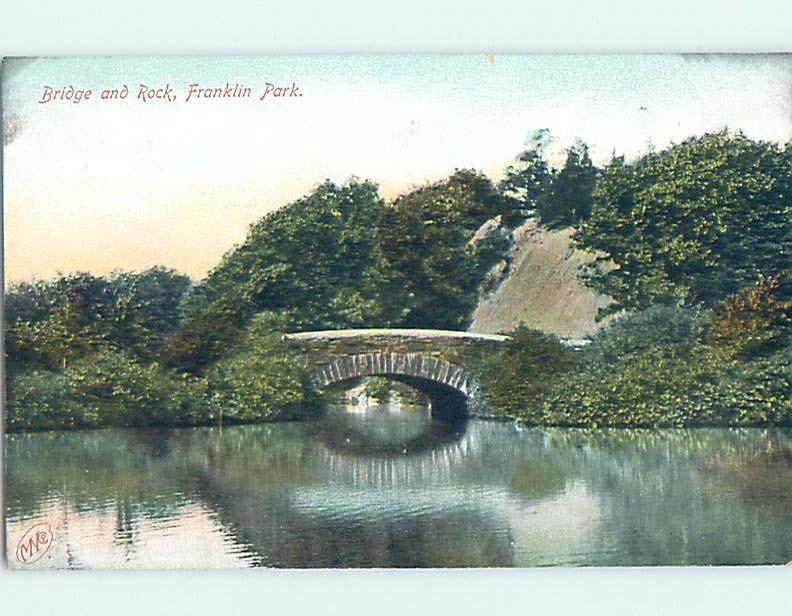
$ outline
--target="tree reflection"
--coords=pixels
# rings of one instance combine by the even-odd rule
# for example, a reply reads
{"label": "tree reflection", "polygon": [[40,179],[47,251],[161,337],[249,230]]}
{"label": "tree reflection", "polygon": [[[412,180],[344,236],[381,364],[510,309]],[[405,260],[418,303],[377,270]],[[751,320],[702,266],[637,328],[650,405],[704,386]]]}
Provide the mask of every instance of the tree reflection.
{"label": "tree reflection", "polygon": [[[704,564],[786,562],[792,558],[792,433],[781,430],[611,430],[517,429],[509,424],[476,421],[445,425],[415,409],[374,409],[372,414],[329,413],[316,421],[161,431],[112,430],[7,436],[7,516],[12,526],[56,508],[64,512],[62,532],[78,533],[109,523],[112,529],[91,539],[92,547],[107,541],[123,549],[122,562],[145,558],[145,534],[158,519],[167,527],[183,524],[189,544],[205,542],[199,532],[223,532],[217,550],[228,543],[251,564],[279,567],[432,566],[502,566],[544,564]],[[189,511],[210,511],[219,531],[193,529]],[[63,566],[92,560],[69,543]],[[97,525],[85,524],[85,516],[97,516]],[[207,567],[218,556],[207,551]]]}

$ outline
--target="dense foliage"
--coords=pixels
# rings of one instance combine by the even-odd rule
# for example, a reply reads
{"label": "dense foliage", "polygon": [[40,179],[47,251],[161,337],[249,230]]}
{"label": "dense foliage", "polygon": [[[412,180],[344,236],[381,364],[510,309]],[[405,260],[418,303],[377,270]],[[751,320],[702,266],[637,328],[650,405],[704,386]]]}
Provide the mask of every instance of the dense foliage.
{"label": "dense foliage", "polygon": [[84,273],[58,277],[52,281],[37,281],[12,287],[5,295],[5,340],[8,371],[12,374],[18,369],[33,367],[48,369],[64,368],[72,361],[106,348],[121,350],[144,362],[157,358],[165,339],[178,327],[181,315],[179,304],[189,285],[189,278],[164,268],[154,268],[140,273],[118,272],[107,278]]}
{"label": "dense foliage", "polygon": [[293,331],[353,327],[390,323],[394,309],[380,298],[377,284],[381,269],[377,267],[373,229],[384,207],[373,183],[352,181],[342,187],[326,181],[310,194],[265,216],[251,227],[245,242],[225,255],[219,265],[191,292],[184,305],[185,317],[178,334],[168,349],[167,363],[195,372],[201,371],[225,354],[240,337],[254,314],[265,311],[280,314],[282,327]]}
{"label": "dense foliage", "polygon": [[481,224],[504,212],[505,204],[487,177],[468,171],[459,171],[446,180],[416,189],[387,206],[379,197],[375,184],[354,180],[341,187],[327,181],[310,194],[270,214],[252,226],[245,243],[226,254],[221,263],[186,297],[185,318],[167,353],[167,364],[199,373],[233,347],[253,315],[264,311],[278,315],[279,328],[285,331],[400,326],[451,328],[463,327],[478,298],[477,290],[489,268],[508,246],[505,235],[490,234],[475,242],[471,241]]}
{"label": "dense foliage", "polygon": [[238,352],[218,362],[204,378],[167,371],[155,362],[144,365],[128,355],[110,350],[102,350],[70,363],[62,370],[46,370],[32,369],[19,372],[10,380],[6,421],[9,430],[115,427],[120,426],[193,425],[232,423],[296,418],[313,403],[304,368],[279,345],[277,334],[264,334],[253,327],[249,335],[245,336]]}
{"label": "dense foliage", "polygon": [[[120,272],[106,278],[87,274],[64,275],[52,281],[28,283],[12,287],[6,295],[6,306],[7,426],[9,430],[119,426],[180,425],[286,418],[305,400],[308,389],[303,381],[293,384],[293,378],[301,379],[301,368],[285,358],[281,349],[254,327],[239,347],[253,351],[241,352],[216,365],[210,380],[166,369],[158,362],[166,340],[176,333],[181,317],[181,303],[190,279],[160,267],[140,273]],[[257,336],[255,342],[248,342],[249,336]],[[244,406],[238,401],[246,395]],[[270,320],[269,328],[278,326]]]}
{"label": "dense foliage", "polygon": [[[792,425],[792,349],[789,344],[789,301],[783,308],[787,316],[781,319],[767,318],[767,305],[785,304],[777,296],[771,297],[764,305],[746,308],[741,298],[763,292],[752,288],[729,300],[713,311],[657,306],[633,315],[622,317],[596,335],[589,346],[576,352],[572,361],[560,361],[564,356],[558,343],[556,348],[545,338],[543,355],[550,351],[555,359],[546,369],[520,373],[512,378],[495,377],[490,401],[498,414],[519,419],[531,424],[575,426],[653,426]],[[505,372],[513,369],[514,360],[529,355],[533,344],[520,345],[520,340],[527,340],[524,332],[511,343],[523,348],[501,351],[493,362]],[[735,327],[724,323],[731,320],[735,304],[743,307]]]}
{"label": "dense foliage", "polygon": [[255,421],[265,419],[288,419],[304,416],[307,410],[315,405],[307,368],[280,344],[281,333],[273,332],[271,319],[264,317],[253,318],[252,323],[235,352],[224,357],[208,371],[206,379],[216,407],[223,417],[218,421]]}
{"label": "dense foliage", "polygon": [[503,254],[508,246],[508,236],[504,227],[495,227],[492,233],[477,236],[476,232],[489,220],[501,220],[509,211],[505,201],[486,177],[471,171],[457,171],[449,179],[419,188],[400,197],[384,211],[377,228],[377,245],[386,269],[386,282],[384,294],[390,304],[400,308],[396,325],[411,327],[446,329],[464,329],[477,302],[481,285],[488,270]]}
{"label": "dense foliage", "polygon": [[528,212],[534,212],[541,223],[551,228],[569,227],[589,218],[592,210],[593,191],[597,180],[598,172],[590,157],[588,146],[580,140],[567,149],[564,165],[560,168],[554,167],[547,159],[547,150],[551,140],[549,131],[541,130],[534,133],[530,139],[527,148],[516,157],[515,163],[507,167],[504,177],[499,186],[505,197],[514,208]]}
{"label": "dense foliage", "polygon": [[792,149],[726,132],[702,135],[631,161],[615,157],[603,171],[594,167],[585,144],[575,143],[558,169],[547,160],[549,133],[540,130],[497,185],[474,170],[457,170],[447,178],[415,188],[386,204],[371,181],[325,182],[305,196],[261,218],[200,284],[166,268],[101,276],[79,273],[12,286],[5,294],[7,425],[10,430],[145,425],[185,425],[298,418],[316,402],[305,368],[280,343],[281,332],[360,327],[466,328],[494,264],[504,264],[513,226],[531,212],[547,227],[574,226],[577,246],[598,255],[585,281],[616,300],[610,309],[626,311],[582,350],[573,350],[554,337],[521,326],[499,352],[477,361],[493,413],[534,423],[568,425],[756,425],[792,423],[790,333],[792,314]]}
{"label": "dense foliage", "polygon": [[211,417],[212,411],[202,382],[165,373],[156,363],[143,365],[127,355],[109,350],[101,350],[94,354],[72,362],[62,371],[40,370],[36,369],[19,372],[9,382],[6,420],[8,429],[90,428],[112,426],[182,425],[202,423]]}
{"label": "dense foliage", "polygon": [[616,300],[611,309],[641,310],[658,303],[684,306],[711,306],[757,280],[760,275],[775,276],[792,266],[792,148],[779,148],[776,144],[751,140],[743,135],[723,132],[695,137],[656,153],[650,153],[631,163],[617,157],[608,165],[596,187],[592,214],[575,235],[579,246],[602,256],[589,273],[589,284]]}
{"label": "dense foliage", "polygon": [[490,404],[501,413],[508,413],[518,407],[530,407],[542,400],[554,383],[559,375],[571,370],[575,364],[575,351],[561,343],[557,337],[534,330],[522,325],[511,333],[511,339],[501,347],[497,353],[486,358],[481,369],[482,376],[486,382],[485,390]]}

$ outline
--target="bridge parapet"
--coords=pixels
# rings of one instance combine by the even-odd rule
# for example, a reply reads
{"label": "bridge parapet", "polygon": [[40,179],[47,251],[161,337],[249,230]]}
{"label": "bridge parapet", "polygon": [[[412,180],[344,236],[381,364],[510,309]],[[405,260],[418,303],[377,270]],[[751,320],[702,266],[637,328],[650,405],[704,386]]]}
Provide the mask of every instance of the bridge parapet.
{"label": "bridge parapet", "polygon": [[313,365],[327,364],[343,356],[380,352],[411,354],[444,359],[452,363],[468,364],[473,358],[492,351],[509,339],[508,336],[480,334],[458,331],[415,329],[380,329],[330,330],[289,334],[284,335],[284,341],[300,350]]}

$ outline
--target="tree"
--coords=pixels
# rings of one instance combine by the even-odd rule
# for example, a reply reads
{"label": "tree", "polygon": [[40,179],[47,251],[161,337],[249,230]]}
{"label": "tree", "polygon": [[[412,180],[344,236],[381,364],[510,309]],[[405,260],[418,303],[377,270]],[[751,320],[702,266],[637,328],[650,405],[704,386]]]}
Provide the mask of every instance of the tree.
{"label": "tree", "polygon": [[792,150],[768,142],[754,141],[741,134],[724,131],[691,138],[657,153],[649,153],[632,163],[615,157],[604,172],[595,189],[592,216],[575,235],[577,246],[600,255],[586,273],[586,283],[617,300],[608,310],[639,309],[655,304],[710,306],[756,281],[760,275],[773,276],[790,267],[792,236]]}
{"label": "tree", "polygon": [[484,222],[503,215],[509,208],[488,178],[474,171],[459,170],[445,180],[418,188],[396,199],[392,205],[384,210],[378,222],[376,234],[378,249],[384,263],[384,294],[389,304],[401,309],[400,324],[411,327],[458,329],[464,327],[478,299],[478,290],[487,271],[505,251],[507,242],[502,229],[476,239],[476,233]]}
{"label": "tree", "polygon": [[556,171],[546,160],[546,152],[551,140],[549,129],[540,129],[529,134],[526,148],[516,158],[514,164],[508,166],[498,188],[514,209],[523,211],[523,213],[536,213],[544,209]]}
{"label": "tree", "polygon": [[110,339],[115,346],[124,350],[143,362],[153,361],[158,358],[165,341],[177,328],[182,317],[181,302],[191,283],[189,277],[163,267],[155,267],[143,272],[116,272],[108,282],[109,291],[113,302],[113,321],[111,325]]}
{"label": "tree", "polygon": [[380,271],[375,252],[375,227],[384,206],[375,183],[353,180],[341,187],[327,180],[310,194],[264,217],[252,226],[244,243],[229,252],[203,282],[192,289],[185,302],[185,318],[168,349],[169,364],[197,373],[235,346],[253,314],[266,311],[279,313],[283,319],[282,327],[292,331],[360,327],[376,324],[387,325],[394,308],[381,300],[378,293]]}
{"label": "tree", "polygon": [[7,360],[12,374],[27,365],[52,369],[64,367],[68,361],[90,354],[106,343],[110,334],[113,317],[113,302],[105,279],[85,272],[59,277],[52,281],[38,281],[12,287],[7,294],[7,310],[5,316],[7,340]]}
{"label": "tree", "polygon": [[593,190],[596,182],[597,170],[591,161],[588,146],[578,139],[574,145],[567,149],[565,163],[559,170],[546,161],[547,151],[552,140],[547,128],[530,133],[526,149],[518,155],[515,164],[507,167],[504,179],[499,183],[499,188],[515,209],[526,213],[533,212],[543,224],[553,229],[575,225],[590,216]]}
{"label": "tree", "polygon": [[554,176],[548,197],[540,204],[539,213],[541,222],[550,228],[561,228],[575,225],[588,219],[591,215],[593,191],[597,180],[597,170],[590,159],[588,146],[579,140],[567,150],[567,155],[564,166]]}
{"label": "tree", "polygon": [[181,315],[179,302],[189,284],[189,278],[161,266],[142,272],[118,272],[109,278],[82,273],[61,276],[51,281],[37,281],[12,287],[6,295],[5,321],[7,338],[6,353],[11,372],[30,367],[61,369],[71,361],[91,354],[103,348],[123,349],[137,359],[147,362],[155,360],[165,337],[175,330]]}

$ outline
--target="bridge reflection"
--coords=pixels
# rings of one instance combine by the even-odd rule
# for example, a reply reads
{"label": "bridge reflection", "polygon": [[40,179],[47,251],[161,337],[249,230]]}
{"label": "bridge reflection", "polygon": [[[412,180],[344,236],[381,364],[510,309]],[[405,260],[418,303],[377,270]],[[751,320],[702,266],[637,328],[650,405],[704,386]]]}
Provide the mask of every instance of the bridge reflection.
{"label": "bridge reflection", "polygon": [[[371,405],[362,410],[333,404],[323,418],[300,425],[293,442],[302,452],[292,452],[290,458],[301,465],[288,465],[300,474],[267,486],[253,482],[240,489],[236,481],[227,481],[222,468],[203,473],[201,490],[204,502],[210,502],[227,528],[235,528],[235,539],[257,555],[259,565],[313,567],[514,566],[513,553],[508,521],[501,513],[470,498],[468,486],[453,481],[453,476],[476,451],[480,441],[479,430],[468,431],[468,422],[444,422],[433,417],[426,406]],[[510,499],[507,494],[493,495],[496,500]],[[234,484],[233,492],[224,493]]]}
{"label": "bridge reflection", "polygon": [[329,405],[326,412],[325,421],[309,423],[308,434],[323,444],[330,453],[343,455],[374,456],[381,458],[412,456],[459,442],[466,433],[467,420],[444,421],[435,417],[427,406],[398,404],[376,404],[363,407],[363,411],[340,405]]}

